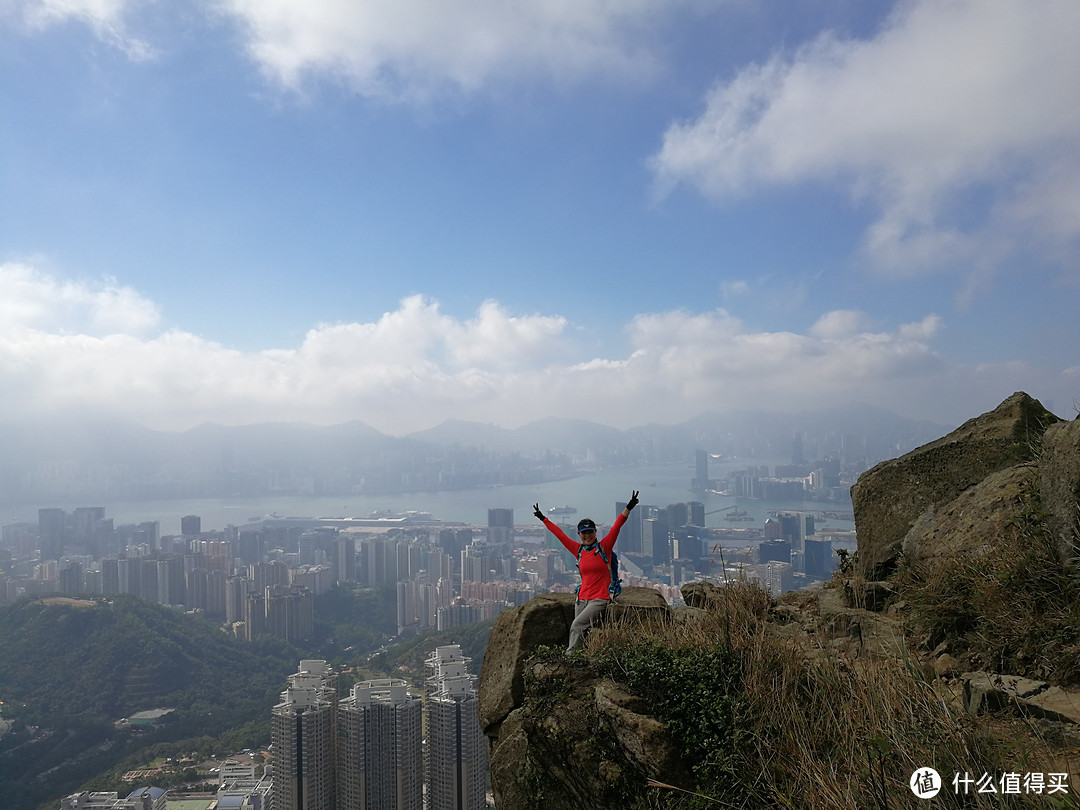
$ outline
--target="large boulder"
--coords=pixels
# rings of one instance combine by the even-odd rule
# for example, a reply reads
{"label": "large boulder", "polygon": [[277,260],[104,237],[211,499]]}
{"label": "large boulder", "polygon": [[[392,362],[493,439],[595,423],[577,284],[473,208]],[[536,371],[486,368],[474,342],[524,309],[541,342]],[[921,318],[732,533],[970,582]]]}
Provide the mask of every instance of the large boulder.
{"label": "large boulder", "polygon": [[1016,530],[1017,515],[1021,515],[1034,488],[1035,470],[1027,464],[998,471],[963,492],[951,502],[938,508],[931,507],[918,518],[902,542],[903,553],[909,558],[933,566],[939,561],[964,556],[978,556],[990,550],[1007,533]]}
{"label": "large boulder", "polygon": [[637,587],[629,587],[624,589],[617,599],[607,608],[604,624],[615,623],[619,624],[636,623],[663,622],[671,620],[671,610],[663,595],[653,588]]}
{"label": "large boulder", "polygon": [[861,476],[850,491],[858,533],[858,573],[868,579],[881,579],[893,570],[904,539],[918,518],[929,510],[949,504],[965,490],[993,473],[1037,459],[1045,428],[1060,420],[1027,394],[1018,391],[992,411],[970,420],[948,435],[893,460],[882,462]]}
{"label": "large boulder", "polygon": [[1046,516],[1047,527],[1055,539],[1060,556],[1064,562],[1074,563],[1080,551],[1080,445],[1080,419],[1053,425],[1046,431],[1039,463],[1039,488],[1040,502]]}
{"label": "large boulder", "polygon": [[530,660],[524,673],[527,695],[523,703],[505,718],[490,753],[491,787],[499,810],[524,810],[541,806],[548,810],[576,810],[583,807],[629,807],[646,792],[646,779],[654,778],[690,791],[694,786],[692,770],[679,758],[678,749],[666,725],[645,712],[642,701],[615,682],[601,678],[569,656]]}
{"label": "large boulder", "polygon": [[718,588],[712,582],[702,581],[685,584],[680,589],[685,605],[694,608],[707,609],[713,601],[718,600]]}
{"label": "large boulder", "polygon": [[[514,709],[521,705],[523,693],[523,672],[528,657],[538,646],[565,646],[568,641],[570,625],[574,618],[574,594],[543,594],[518,607],[501,613],[489,639],[479,679],[479,709],[481,724],[490,736],[497,736],[499,723]],[[627,587],[606,612],[604,623],[621,625],[671,620],[671,610],[661,593],[651,588]]]}
{"label": "large boulder", "polygon": [[480,723],[487,733],[492,734],[511,711],[521,704],[523,693],[523,669],[528,656],[540,645],[566,645],[574,615],[574,594],[550,594],[536,596],[524,605],[502,612],[499,616],[489,638],[478,683]]}

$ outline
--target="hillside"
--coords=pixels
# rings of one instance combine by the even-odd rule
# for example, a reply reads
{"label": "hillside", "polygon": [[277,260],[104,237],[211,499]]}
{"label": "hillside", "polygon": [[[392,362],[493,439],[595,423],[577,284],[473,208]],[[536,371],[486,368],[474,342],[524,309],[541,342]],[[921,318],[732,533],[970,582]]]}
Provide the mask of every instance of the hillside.
{"label": "hillside", "polygon": [[[116,597],[100,601],[26,600],[0,609],[0,694],[4,719],[15,725],[0,741],[0,791],[6,810],[34,807],[41,800],[73,790],[84,780],[141,747],[158,742],[214,735],[266,716],[287,674],[294,670],[300,653],[274,641],[251,644],[232,640],[206,621],[130,597]],[[113,723],[134,713],[155,708],[174,708],[156,729],[138,732],[117,729]]]}
{"label": "hillside", "polygon": [[755,583],[693,583],[681,588],[686,605],[672,608],[652,589],[628,588],[575,654],[562,652],[574,611],[572,595],[545,594],[500,615],[489,642],[480,678],[480,717],[491,744],[492,784],[499,810],[560,810],[580,807],[675,808],[921,807],[930,796],[943,807],[1075,807],[1080,783],[1080,582],[1080,420],[1063,422],[1025,394],[1019,393],[944,437],[866,471],[852,490],[859,549],[826,588],[772,597]]}

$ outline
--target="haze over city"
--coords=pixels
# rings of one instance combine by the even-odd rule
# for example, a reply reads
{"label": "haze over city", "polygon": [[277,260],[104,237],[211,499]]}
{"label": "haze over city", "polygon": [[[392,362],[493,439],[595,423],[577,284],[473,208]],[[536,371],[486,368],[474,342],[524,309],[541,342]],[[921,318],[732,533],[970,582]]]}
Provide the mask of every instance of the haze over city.
{"label": "haze over city", "polygon": [[583,418],[621,428],[757,406],[778,412],[859,402],[953,426],[1022,389],[1068,418],[1080,396],[1078,354],[1080,195],[1080,5],[1062,0],[954,2],[697,2],[375,3],[339,0],[136,3],[129,0],[15,0],[0,7],[0,150],[4,181],[0,209],[0,420],[108,414],[161,430],[279,420],[330,424],[359,420],[396,436],[457,418],[515,427],[549,416]]}

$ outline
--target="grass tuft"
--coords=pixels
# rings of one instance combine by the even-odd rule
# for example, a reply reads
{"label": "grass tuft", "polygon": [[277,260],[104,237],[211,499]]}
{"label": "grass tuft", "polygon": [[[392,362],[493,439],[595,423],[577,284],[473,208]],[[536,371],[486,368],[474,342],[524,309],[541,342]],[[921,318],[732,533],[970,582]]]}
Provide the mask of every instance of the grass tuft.
{"label": "grass tuft", "polygon": [[[607,626],[592,632],[585,651],[590,667],[629,686],[669,728],[698,783],[692,792],[654,781],[638,808],[774,808],[922,807],[907,784],[915,769],[930,766],[950,780],[958,772],[1000,773],[1047,769],[1051,754],[1039,741],[1005,744],[962,710],[941,681],[930,681],[914,659],[848,658],[829,651],[824,635],[800,643],[795,637],[767,631],[766,622],[774,602],[755,584],[740,582],[719,589],[702,617],[693,621]],[[957,795],[949,783],[935,800],[940,807],[1047,807],[1047,797]]]}

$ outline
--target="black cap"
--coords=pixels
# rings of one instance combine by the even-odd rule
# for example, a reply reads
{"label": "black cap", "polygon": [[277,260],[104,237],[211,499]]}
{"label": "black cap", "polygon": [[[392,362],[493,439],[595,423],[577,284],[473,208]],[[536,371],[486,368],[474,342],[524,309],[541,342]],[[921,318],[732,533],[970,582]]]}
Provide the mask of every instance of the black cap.
{"label": "black cap", "polygon": [[585,518],[578,522],[577,529],[579,533],[585,530],[590,529],[595,530],[596,526],[595,522],[591,519]]}

